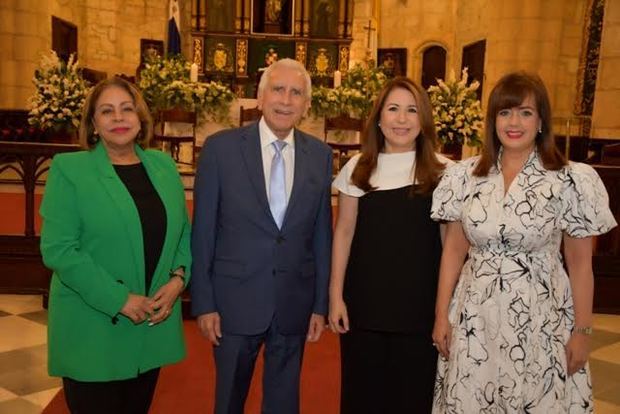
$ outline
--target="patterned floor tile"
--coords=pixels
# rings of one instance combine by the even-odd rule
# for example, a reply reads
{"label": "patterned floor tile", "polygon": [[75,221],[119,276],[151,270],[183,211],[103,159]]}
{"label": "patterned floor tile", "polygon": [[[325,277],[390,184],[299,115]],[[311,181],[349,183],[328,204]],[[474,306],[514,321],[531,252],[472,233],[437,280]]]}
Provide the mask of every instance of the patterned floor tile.
{"label": "patterned floor tile", "polygon": [[592,378],[594,397],[600,399],[620,405],[620,365],[606,362],[591,358],[589,362],[592,374]]}
{"label": "patterned floor tile", "polygon": [[617,333],[604,330],[595,329],[591,338],[591,352],[597,351],[596,350],[615,343],[620,341],[620,333]]}
{"label": "patterned floor tile", "polygon": [[62,379],[48,376],[46,365],[39,365],[25,368],[20,370],[0,373],[0,386],[20,396],[31,394],[42,391],[61,386]]}
{"label": "patterned floor tile", "polygon": [[0,310],[13,314],[17,314],[31,312],[40,311],[42,308],[42,299],[41,295],[4,295],[0,295]]}
{"label": "patterned floor tile", "polygon": [[600,329],[620,334],[620,315],[596,314],[595,313],[593,327],[596,329]]}
{"label": "patterned floor tile", "polygon": [[0,367],[2,367],[0,374],[16,371],[31,367],[40,366],[46,366],[47,362],[47,344],[33,346],[35,347],[22,348],[11,351],[0,353]]}
{"label": "patterned floor tile", "polygon": [[42,408],[45,408],[58,392],[62,387],[56,387],[51,389],[50,389],[36,393],[31,394],[22,396],[21,398],[25,399],[37,405]]}
{"label": "patterned floor tile", "polygon": [[42,410],[39,406],[29,401],[25,400],[21,398],[0,402],[0,414],[40,414]]}
{"label": "patterned floor tile", "polygon": [[597,359],[603,361],[620,365],[620,341],[615,343],[602,347],[596,350],[590,354],[590,358]]}
{"label": "patterned floor tile", "polygon": [[595,399],[595,413],[598,414],[616,414],[620,413],[620,406],[618,405]]}
{"label": "patterned floor tile", "polygon": [[0,402],[6,401],[18,397],[17,395],[4,388],[0,387]]}
{"label": "patterned floor tile", "polygon": [[41,310],[39,311],[19,314],[20,317],[39,323],[43,325],[47,326],[48,316],[47,318],[48,314],[47,310]]}
{"label": "patterned floor tile", "polygon": [[46,327],[38,323],[13,315],[0,318],[0,332],[7,333],[0,336],[0,352],[4,352],[31,346],[45,344],[47,339]]}

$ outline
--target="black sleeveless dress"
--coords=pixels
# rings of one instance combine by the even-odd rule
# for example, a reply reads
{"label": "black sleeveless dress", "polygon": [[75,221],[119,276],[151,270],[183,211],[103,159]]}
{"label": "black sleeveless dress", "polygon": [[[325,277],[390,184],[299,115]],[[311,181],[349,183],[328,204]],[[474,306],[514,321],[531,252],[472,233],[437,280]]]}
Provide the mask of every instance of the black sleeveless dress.
{"label": "black sleeveless dress", "polygon": [[343,295],[347,310],[351,329],[347,334],[341,335],[341,413],[384,413],[431,412],[437,355],[431,339],[441,248],[439,224],[430,218],[432,194],[412,195],[412,181],[415,152],[395,154],[380,154],[376,171],[370,179],[376,190],[366,193],[350,183],[350,176],[360,156],[353,157],[334,181],[334,187],[344,194],[358,198],[358,213],[345,278]]}

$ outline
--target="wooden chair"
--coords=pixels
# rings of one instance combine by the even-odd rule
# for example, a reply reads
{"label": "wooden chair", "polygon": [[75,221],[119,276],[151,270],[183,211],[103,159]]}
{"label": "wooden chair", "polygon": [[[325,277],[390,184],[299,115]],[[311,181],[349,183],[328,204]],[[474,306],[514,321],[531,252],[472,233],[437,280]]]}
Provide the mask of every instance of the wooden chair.
{"label": "wooden chair", "polygon": [[329,131],[354,131],[359,132],[363,131],[364,125],[364,121],[360,119],[356,119],[345,115],[341,115],[337,117],[324,119],[324,140],[333,150],[336,156],[335,159],[335,174],[343,166],[350,157],[349,152],[358,151],[361,149],[361,143],[346,143],[332,142],[327,140]]}
{"label": "wooden chair", "polygon": [[243,106],[240,106],[239,126],[243,126],[245,123],[257,121],[262,117],[262,111],[258,107],[250,108],[245,109]]}
{"label": "wooden chair", "polygon": [[601,164],[608,165],[613,165],[620,166],[620,143],[616,144],[612,144],[606,145],[602,147],[601,158]]}
{"label": "wooden chair", "polygon": [[[181,143],[192,143],[192,165],[195,165],[196,141],[196,136],[197,116],[195,112],[182,110],[178,108],[168,110],[163,110],[158,113],[157,119],[157,123],[159,134],[154,133],[153,139],[154,141],[163,143],[168,142],[170,145],[170,151],[171,155],[176,162],[181,162],[179,158],[180,146]],[[192,134],[179,136],[171,135],[164,135],[164,128],[166,122],[171,123],[191,124],[192,130]]]}

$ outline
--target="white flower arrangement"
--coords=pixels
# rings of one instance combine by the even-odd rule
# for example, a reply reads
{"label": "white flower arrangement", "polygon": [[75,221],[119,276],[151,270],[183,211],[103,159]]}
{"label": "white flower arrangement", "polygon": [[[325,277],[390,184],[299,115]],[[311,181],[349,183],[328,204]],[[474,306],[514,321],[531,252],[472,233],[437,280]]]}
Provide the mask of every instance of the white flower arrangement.
{"label": "white flower arrangement", "polygon": [[428,91],[433,110],[434,120],[439,140],[444,144],[465,144],[471,147],[478,147],[482,145],[483,116],[480,102],[477,97],[476,91],[479,87],[479,81],[474,81],[467,87],[468,73],[464,67],[460,81],[455,80],[454,70],[446,82],[438,78],[438,85],[430,86]]}
{"label": "white flower arrangement", "polygon": [[221,123],[230,123],[229,111],[235,96],[231,90],[226,86],[217,82],[190,82],[189,74],[191,65],[180,56],[167,59],[156,57],[148,61],[140,74],[139,86],[147,103],[152,111],[179,107],[197,112],[200,118],[212,120]]}
{"label": "white flower arrangement", "polygon": [[346,72],[342,81],[342,85],[336,88],[329,88],[323,87],[313,88],[311,112],[315,117],[322,116],[337,116],[342,114],[361,119],[365,119],[371,111],[375,100],[379,92],[387,80],[382,67],[372,67],[373,63],[371,61],[368,68],[358,64]]}
{"label": "white flower arrangement", "polygon": [[43,55],[39,67],[35,71],[33,81],[36,91],[29,101],[30,110],[29,115],[29,123],[43,130],[50,129],[58,130],[63,129],[77,129],[80,122],[83,104],[89,89],[86,82],[81,76],[78,67],[78,62],[72,53],[67,63],[60,60],[55,52],[51,51],[48,55]]}

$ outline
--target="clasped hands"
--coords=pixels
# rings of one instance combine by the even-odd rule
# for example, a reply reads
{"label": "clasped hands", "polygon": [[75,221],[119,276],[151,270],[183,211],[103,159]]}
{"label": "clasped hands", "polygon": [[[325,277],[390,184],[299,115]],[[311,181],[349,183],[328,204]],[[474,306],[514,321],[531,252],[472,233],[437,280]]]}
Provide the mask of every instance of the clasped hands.
{"label": "clasped hands", "polygon": [[150,325],[154,325],[163,321],[170,315],[174,304],[184,287],[183,281],[179,278],[175,277],[165,284],[151,297],[130,293],[126,302],[120,311],[120,313],[132,320],[133,324],[139,324],[148,319]]}

